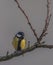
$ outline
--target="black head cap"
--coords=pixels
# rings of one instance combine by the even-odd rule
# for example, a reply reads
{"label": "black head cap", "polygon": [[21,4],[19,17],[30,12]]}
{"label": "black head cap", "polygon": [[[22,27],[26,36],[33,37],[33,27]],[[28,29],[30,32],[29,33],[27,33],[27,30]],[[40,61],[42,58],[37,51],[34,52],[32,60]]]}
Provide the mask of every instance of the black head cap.
{"label": "black head cap", "polygon": [[24,32],[19,32],[14,36],[19,37],[21,37],[19,38],[24,37]]}

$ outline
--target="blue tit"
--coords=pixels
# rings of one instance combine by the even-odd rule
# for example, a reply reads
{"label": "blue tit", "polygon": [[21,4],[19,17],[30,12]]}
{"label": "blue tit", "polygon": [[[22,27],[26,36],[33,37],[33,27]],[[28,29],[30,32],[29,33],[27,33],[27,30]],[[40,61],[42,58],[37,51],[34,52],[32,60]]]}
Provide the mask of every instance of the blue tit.
{"label": "blue tit", "polygon": [[13,39],[12,44],[16,51],[20,51],[25,49],[26,47],[26,40],[24,38],[24,33],[22,32],[18,32]]}

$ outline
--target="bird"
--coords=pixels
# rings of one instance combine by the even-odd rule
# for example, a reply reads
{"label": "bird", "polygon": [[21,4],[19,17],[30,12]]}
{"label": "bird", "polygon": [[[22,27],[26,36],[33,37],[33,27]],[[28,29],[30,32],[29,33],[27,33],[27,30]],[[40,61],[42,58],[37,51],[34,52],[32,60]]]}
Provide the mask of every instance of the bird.
{"label": "bird", "polygon": [[12,44],[14,48],[17,52],[19,51],[23,51],[26,47],[26,41],[24,37],[24,32],[18,32],[14,37],[12,43]]}

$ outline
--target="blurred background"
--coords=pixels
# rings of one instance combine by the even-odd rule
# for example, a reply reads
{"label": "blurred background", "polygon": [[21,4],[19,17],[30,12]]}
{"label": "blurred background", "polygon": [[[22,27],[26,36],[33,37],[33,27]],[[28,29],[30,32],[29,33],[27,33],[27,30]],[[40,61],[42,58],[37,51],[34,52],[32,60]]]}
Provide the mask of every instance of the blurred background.
{"label": "blurred background", "polygon": [[[13,1],[15,0],[0,0],[0,56],[6,55],[6,52],[9,51],[9,53],[13,53],[14,51],[14,49],[12,45],[12,41],[14,36],[17,32],[22,31],[25,33],[25,37],[28,43],[29,40],[30,41],[30,45],[33,45],[34,42],[36,42],[36,39],[28,24],[27,25],[27,21],[23,14],[19,9],[17,6],[17,4]],[[36,31],[38,35],[39,37],[41,33],[45,23],[45,20],[47,12],[46,6],[47,2],[47,0],[19,0],[20,5],[25,11],[28,16],[31,23],[33,27]],[[0,65],[8,65],[6,64],[11,65],[33,65],[31,64],[36,65],[34,64],[39,65],[53,65],[53,49],[49,50],[51,49],[47,49],[39,48],[29,53],[24,54],[24,58],[23,56],[17,57],[14,58],[8,61],[2,62],[0,62]],[[51,0],[51,4],[50,7],[51,7],[50,9],[52,13],[52,15],[49,27],[48,28],[48,35],[44,38],[42,39],[46,41],[46,44],[53,44],[53,0]]]}

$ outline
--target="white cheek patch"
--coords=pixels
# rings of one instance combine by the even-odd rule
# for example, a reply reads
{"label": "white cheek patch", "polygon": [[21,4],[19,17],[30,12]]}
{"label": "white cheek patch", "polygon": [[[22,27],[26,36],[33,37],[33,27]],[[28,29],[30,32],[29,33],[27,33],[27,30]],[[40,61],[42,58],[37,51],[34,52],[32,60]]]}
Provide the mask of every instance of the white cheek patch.
{"label": "white cheek patch", "polygon": [[21,35],[17,34],[17,37],[21,37]]}

